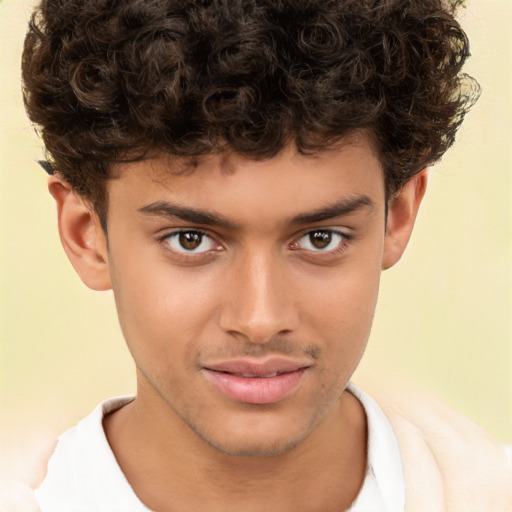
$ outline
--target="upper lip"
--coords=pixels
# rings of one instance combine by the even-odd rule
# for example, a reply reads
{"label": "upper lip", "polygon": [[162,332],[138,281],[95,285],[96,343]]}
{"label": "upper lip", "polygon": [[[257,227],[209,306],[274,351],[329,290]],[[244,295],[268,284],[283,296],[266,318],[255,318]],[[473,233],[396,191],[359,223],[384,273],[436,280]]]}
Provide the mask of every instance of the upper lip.
{"label": "upper lip", "polygon": [[248,376],[253,376],[258,377],[279,374],[288,373],[309,367],[312,365],[308,362],[294,360],[278,357],[273,357],[262,360],[252,359],[240,359],[224,361],[216,363],[203,365],[203,369],[219,372]]}

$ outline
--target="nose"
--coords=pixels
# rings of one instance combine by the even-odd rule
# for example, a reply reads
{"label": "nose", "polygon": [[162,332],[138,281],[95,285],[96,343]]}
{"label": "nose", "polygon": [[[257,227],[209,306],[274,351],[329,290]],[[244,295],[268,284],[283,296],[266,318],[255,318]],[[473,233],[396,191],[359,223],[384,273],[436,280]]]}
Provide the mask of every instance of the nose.
{"label": "nose", "polygon": [[225,294],[219,318],[219,325],[224,331],[234,335],[242,336],[252,343],[263,344],[269,341],[276,336],[288,334],[296,330],[299,323],[299,314],[293,299],[289,280],[286,275],[285,264],[277,257],[267,254],[259,254],[240,257],[237,263],[232,266],[225,282]]}

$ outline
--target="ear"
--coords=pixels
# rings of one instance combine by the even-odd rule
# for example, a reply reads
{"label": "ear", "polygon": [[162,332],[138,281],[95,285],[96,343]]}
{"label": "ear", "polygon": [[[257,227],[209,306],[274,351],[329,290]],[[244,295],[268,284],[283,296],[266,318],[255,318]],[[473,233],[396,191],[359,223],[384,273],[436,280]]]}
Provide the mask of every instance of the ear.
{"label": "ear", "polygon": [[410,238],[412,232],[419,207],[425,193],[428,179],[428,169],[424,169],[409,180],[391,200],[388,205],[388,209],[382,268],[387,269],[396,264],[400,259],[404,252]]}
{"label": "ear", "polygon": [[67,182],[57,176],[51,176],[48,181],[48,189],[56,202],[58,214],[58,223],[60,238],[65,251],[74,268],[84,283],[93,290],[106,290],[111,288],[108,260],[107,241],[97,216],[90,205],[79,195],[75,192]]}

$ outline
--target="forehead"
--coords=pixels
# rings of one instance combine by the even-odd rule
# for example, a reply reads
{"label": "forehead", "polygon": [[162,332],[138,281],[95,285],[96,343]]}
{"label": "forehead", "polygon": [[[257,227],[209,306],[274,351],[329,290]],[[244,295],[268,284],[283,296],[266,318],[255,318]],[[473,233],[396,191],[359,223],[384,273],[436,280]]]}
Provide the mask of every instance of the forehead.
{"label": "forehead", "polygon": [[293,145],[289,145],[275,157],[259,161],[247,158],[239,154],[228,152],[194,158],[186,158],[163,154],[157,154],[143,161],[117,165],[114,169],[115,178],[108,183],[109,207],[140,209],[152,202],[171,200],[176,204],[218,211],[227,211],[241,219],[256,214],[262,219],[267,215],[279,213],[292,216],[343,199],[364,195],[372,198],[372,202],[383,203],[385,197],[384,175],[378,154],[370,138],[362,133],[346,139],[324,151],[311,155],[300,154]]}

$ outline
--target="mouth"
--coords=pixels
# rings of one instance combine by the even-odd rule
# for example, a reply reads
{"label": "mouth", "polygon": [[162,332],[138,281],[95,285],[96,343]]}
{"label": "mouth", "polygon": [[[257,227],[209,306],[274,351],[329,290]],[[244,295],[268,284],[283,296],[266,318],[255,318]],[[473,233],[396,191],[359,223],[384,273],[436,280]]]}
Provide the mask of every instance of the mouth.
{"label": "mouth", "polygon": [[261,362],[253,360],[242,360],[230,361],[204,366],[203,371],[205,376],[212,385],[226,397],[239,402],[253,404],[267,404],[279,402],[288,396],[298,388],[305,374],[310,367],[307,363],[276,358],[272,358]]}

